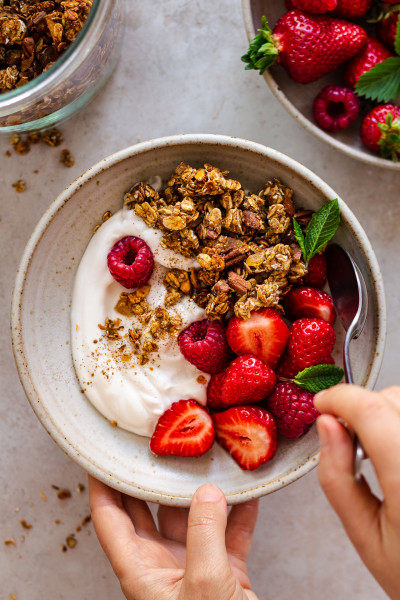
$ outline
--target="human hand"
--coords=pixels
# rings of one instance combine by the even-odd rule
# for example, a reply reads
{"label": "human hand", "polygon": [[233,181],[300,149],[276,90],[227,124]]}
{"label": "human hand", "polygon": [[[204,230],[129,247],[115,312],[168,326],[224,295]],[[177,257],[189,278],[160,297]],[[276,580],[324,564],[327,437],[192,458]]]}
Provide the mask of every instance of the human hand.
{"label": "human hand", "polygon": [[[341,384],[316,395],[314,401],[316,408],[323,414],[316,421],[321,444],[319,471],[320,483],[330,503],[339,516],[350,539],[366,566],[392,600],[400,599],[400,436],[400,387],[391,387],[378,392],[369,391],[360,387]],[[364,477],[359,484],[355,483],[353,472],[353,448],[351,439],[345,428],[335,417],[339,417],[356,432],[364,449],[373,464],[384,498],[382,502],[372,493]]]}
{"label": "human hand", "polygon": [[190,509],[169,507],[160,505],[158,509],[158,529],[146,503],[120,493],[89,476],[90,503],[93,521],[97,536],[120,582],[122,590],[128,600],[258,600],[252,591],[247,572],[246,562],[257,517],[258,501],[252,501],[239,505],[233,506],[228,517],[225,497],[218,488],[210,484],[202,485],[194,495]]}

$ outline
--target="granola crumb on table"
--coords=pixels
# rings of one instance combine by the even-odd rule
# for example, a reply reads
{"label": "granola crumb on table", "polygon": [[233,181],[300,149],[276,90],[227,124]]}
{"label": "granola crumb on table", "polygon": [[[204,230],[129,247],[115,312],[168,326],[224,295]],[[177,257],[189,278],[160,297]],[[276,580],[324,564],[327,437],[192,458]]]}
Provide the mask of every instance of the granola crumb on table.
{"label": "granola crumb on table", "polygon": [[22,193],[26,188],[26,184],[24,180],[22,179],[20,179],[18,180],[12,184],[12,186],[18,193]]}
{"label": "granola crumb on table", "polygon": [[[142,218],[149,227],[160,229],[163,233],[162,245],[189,258],[196,258],[200,268],[188,270],[170,269],[163,280],[166,288],[165,307],[173,306],[185,295],[189,296],[200,306],[204,308],[209,320],[221,320],[230,310],[243,319],[249,318],[251,311],[264,307],[272,307],[282,311],[281,300],[295,282],[301,279],[307,272],[293,230],[293,218],[297,213],[292,199],[293,191],[276,179],[268,181],[258,194],[245,192],[240,182],[227,177],[228,173],[207,163],[202,168],[196,169],[182,162],[175,169],[163,190],[157,191],[146,182],[137,183],[125,194],[124,204]],[[313,211],[298,211],[301,226],[306,225]]]}

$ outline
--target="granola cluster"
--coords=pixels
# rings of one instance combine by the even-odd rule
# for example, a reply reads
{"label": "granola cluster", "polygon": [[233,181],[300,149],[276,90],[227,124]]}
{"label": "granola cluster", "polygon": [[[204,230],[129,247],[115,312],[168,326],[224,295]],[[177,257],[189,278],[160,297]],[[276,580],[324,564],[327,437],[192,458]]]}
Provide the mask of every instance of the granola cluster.
{"label": "granola cluster", "polygon": [[163,339],[168,335],[177,336],[182,326],[181,316],[172,314],[162,307],[151,309],[146,299],[151,289],[150,285],[145,285],[130,293],[122,292],[115,307],[116,312],[127,317],[136,317],[136,324],[125,332],[120,319],[111,320],[107,317],[105,323],[98,325],[104,336],[110,340],[121,340],[116,349],[115,357],[120,357],[122,362],[130,362],[135,355],[139,365],[147,364],[150,359],[150,355],[158,351],[157,340]]}
{"label": "granola cluster", "polygon": [[0,93],[4,93],[24,85],[46,70],[52,65],[77,37],[85,22],[92,5],[92,0],[0,0]]}
{"label": "granola cluster", "polygon": [[305,226],[311,216],[310,211],[296,211],[292,198],[294,192],[276,179],[267,182],[258,194],[246,193],[239,181],[227,178],[228,172],[206,163],[203,168],[196,169],[182,162],[176,168],[163,190],[159,192],[147,183],[141,182],[135,185],[125,194],[124,203],[146,222],[148,226],[160,229],[164,233],[162,245],[186,257],[196,258],[200,268],[188,271],[172,269],[166,273],[164,283],[167,290],[165,305],[172,306],[184,295],[188,295],[200,306],[204,308],[209,320],[221,320],[230,310],[243,319],[249,318],[251,311],[264,307],[272,307],[281,311],[281,299],[290,289],[293,284],[305,275],[306,269],[293,230],[293,216],[299,217],[300,225]]}

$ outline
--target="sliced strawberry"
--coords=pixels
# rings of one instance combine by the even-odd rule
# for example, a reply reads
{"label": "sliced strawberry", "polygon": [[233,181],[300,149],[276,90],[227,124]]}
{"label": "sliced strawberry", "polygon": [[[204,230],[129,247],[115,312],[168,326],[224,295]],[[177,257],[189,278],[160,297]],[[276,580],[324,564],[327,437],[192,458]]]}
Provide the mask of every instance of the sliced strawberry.
{"label": "sliced strawberry", "polygon": [[221,413],[214,414],[213,418],[216,434],[216,441],[229,452],[243,470],[253,470],[273,458],[277,449],[277,429],[273,416],[263,408],[249,406],[245,407],[240,406],[231,408]]}
{"label": "sliced strawberry", "polygon": [[284,309],[289,319],[296,320],[303,317],[316,318],[321,318],[333,326],[336,319],[336,311],[331,296],[325,292],[312,287],[300,287],[291,289],[286,295],[283,302]]}
{"label": "sliced strawberry", "polygon": [[229,366],[222,372],[212,376],[208,385],[207,392],[207,405],[214,408],[221,408],[229,406],[248,404],[252,404],[260,401],[270,394],[276,385],[276,376],[270,367],[259,359],[252,355],[242,355],[233,360]]}
{"label": "sliced strawberry", "polygon": [[232,317],[229,322],[226,333],[228,342],[232,350],[239,355],[248,354],[252,354],[274,369],[283,353],[285,349],[289,334],[289,329],[275,309],[265,308],[260,310],[252,312],[250,318],[246,320],[236,317]]}
{"label": "sliced strawberry", "polygon": [[160,417],[150,441],[150,450],[158,455],[171,455],[185,457],[199,457],[210,449],[213,444],[215,433],[212,420],[210,416],[206,410],[194,400],[180,400],[172,404]]}

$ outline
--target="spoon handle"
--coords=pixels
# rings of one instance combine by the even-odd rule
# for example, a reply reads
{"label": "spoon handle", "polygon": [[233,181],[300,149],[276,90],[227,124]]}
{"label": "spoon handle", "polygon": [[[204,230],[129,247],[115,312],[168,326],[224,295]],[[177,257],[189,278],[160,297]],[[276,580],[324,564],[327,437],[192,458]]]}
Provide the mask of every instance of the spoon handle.
{"label": "spoon handle", "polygon": [[[357,435],[358,434],[353,433],[353,470],[355,482],[358,483],[361,481],[361,464],[364,457],[364,452],[361,444]],[[351,366],[350,359],[349,351],[350,339],[351,339],[349,335],[346,335],[344,346],[344,363],[345,379],[346,383],[352,384],[354,383]]]}

